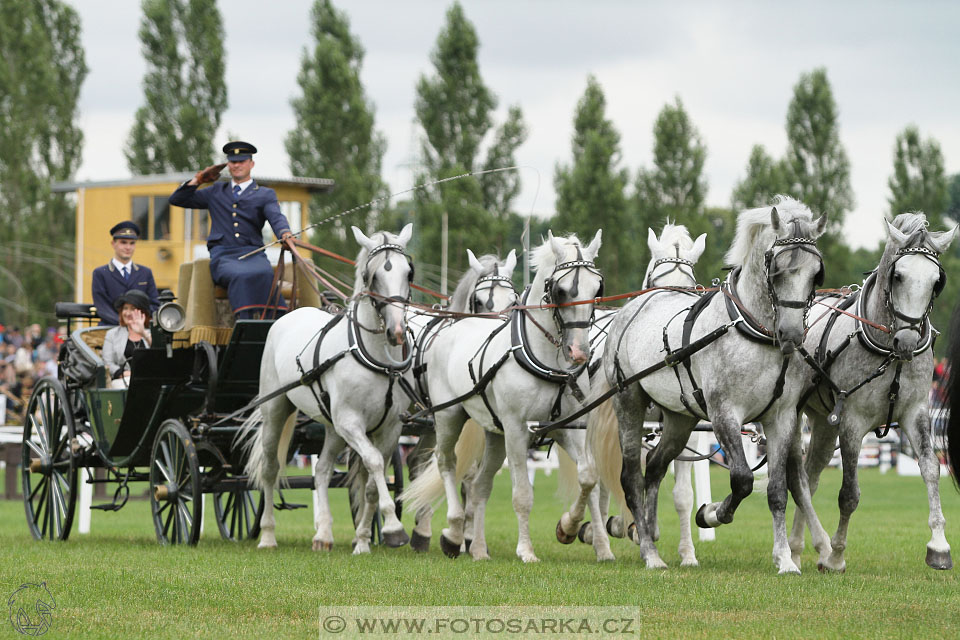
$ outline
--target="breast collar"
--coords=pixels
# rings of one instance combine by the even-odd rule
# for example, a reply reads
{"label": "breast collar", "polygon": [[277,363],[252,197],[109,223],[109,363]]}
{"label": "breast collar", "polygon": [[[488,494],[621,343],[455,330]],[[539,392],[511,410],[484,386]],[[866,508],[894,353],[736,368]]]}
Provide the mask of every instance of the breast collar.
{"label": "breast collar", "polygon": [[740,300],[736,287],[736,281],[741,270],[739,266],[730,271],[721,288],[725,289],[724,302],[730,319],[740,334],[752,341],[763,344],[773,346],[777,345],[777,339],[751,317],[744,314],[734,300]]}
{"label": "breast collar", "polygon": [[364,344],[360,332],[360,326],[355,318],[356,308],[347,311],[348,323],[347,327],[348,349],[359,363],[369,370],[386,375],[395,375],[402,374],[409,370],[412,364],[414,350],[411,344],[412,333],[408,326],[403,359],[400,363],[385,363],[378,360],[371,355]]}
{"label": "breast collar", "polygon": [[[524,370],[538,378],[550,382],[560,384],[570,384],[575,397],[579,390],[574,382],[583,371],[589,361],[577,366],[573,369],[556,369],[548,366],[539,361],[529,349],[528,345],[529,341],[524,320],[526,310],[516,309],[511,312],[510,318],[511,334],[511,350],[518,365]],[[525,305],[530,291],[529,287],[523,291],[520,305]],[[582,401],[582,397],[577,399]]]}
{"label": "breast collar", "polygon": [[[864,302],[867,297],[868,290],[877,286],[877,272],[873,270],[863,283],[856,302],[855,318],[856,334],[862,346],[873,353],[886,357],[894,354],[893,350],[883,345],[871,338],[862,320],[865,316]],[[928,317],[925,317],[922,338],[916,350],[912,351],[914,356],[920,355],[932,346],[935,332]]]}

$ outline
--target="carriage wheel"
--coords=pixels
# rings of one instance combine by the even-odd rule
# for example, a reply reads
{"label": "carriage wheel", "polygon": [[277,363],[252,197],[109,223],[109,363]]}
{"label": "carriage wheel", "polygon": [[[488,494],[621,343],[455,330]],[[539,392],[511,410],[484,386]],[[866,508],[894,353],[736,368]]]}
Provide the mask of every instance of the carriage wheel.
{"label": "carriage wheel", "polygon": [[75,513],[78,473],[71,446],[76,431],[67,394],[60,382],[52,378],[43,378],[36,386],[30,398],[24,420],[22,450],[22,486],[27,523],[34,539],[67,540]]}
{"label": "carriage wheel", "polygon": [[163,544],[196,544],[199,538],[202,518],[202,498],[200,470],[196,448],[187,430],[180,421],[171,418],[161,424],[153,445],[150,469],[150,497],[152,514],[158,541]]}
{"label": "carriage wheel", "polygon": [[237,488],[229,491],[214,493],[214,506],[218,528],[222,537],[227,540],[238,541],[256,538],[260,532],[260,521],[265,505],[263,492]]}

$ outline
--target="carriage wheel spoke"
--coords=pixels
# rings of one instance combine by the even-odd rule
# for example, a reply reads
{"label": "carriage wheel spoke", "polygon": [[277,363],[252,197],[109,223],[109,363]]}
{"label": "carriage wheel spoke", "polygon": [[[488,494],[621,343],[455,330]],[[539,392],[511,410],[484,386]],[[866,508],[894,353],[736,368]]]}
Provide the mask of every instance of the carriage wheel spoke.
{"label": "carriage wheel spoke", "polygon": [[[175,514],[175,509],[170,509],[167,514],[162,528],[164,537],[169,540],[170,538],[170,531],[171,523],[174,518]],[[167,506],[171,506],[169,502]]]}
{"label": "carriage wheel spoke", "polygon": [[32,439],[27,439],[26,442],[27,445],[30,450],[37,454],[37,456],[42,458],[46,453],[35,443],[34,443]]}
{"label": "carriage wheel spoke", "polygon": [[170,453],[166,442],[161,442],[160,445],[164,460],[161,462],[159,458],[155,460],[155,465],[164,477],[167,482],[172,483],[173,479],[170,472],[171,467],[170,458]]}

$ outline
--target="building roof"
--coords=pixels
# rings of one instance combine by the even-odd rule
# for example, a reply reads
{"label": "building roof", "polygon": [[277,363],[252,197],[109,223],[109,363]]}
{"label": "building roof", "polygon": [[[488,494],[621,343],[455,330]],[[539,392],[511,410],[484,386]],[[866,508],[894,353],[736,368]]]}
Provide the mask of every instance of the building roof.
{"label": "building roof", "polygon": [[[54,182],[51,189],[55,193],[67,193],[83,188],[110,187],[172,183],[178,184],[191,179],[195,173],[187,172],[177,172],[173,173],[144,175],[124,179],[100,181],[72,181]],[[267,186],[297,186],[306,188],[308,192],[325,192],[333,189],[334,183],[333,179],[306,177],[271,177],[258,175],[254,177],[258,183]]]}

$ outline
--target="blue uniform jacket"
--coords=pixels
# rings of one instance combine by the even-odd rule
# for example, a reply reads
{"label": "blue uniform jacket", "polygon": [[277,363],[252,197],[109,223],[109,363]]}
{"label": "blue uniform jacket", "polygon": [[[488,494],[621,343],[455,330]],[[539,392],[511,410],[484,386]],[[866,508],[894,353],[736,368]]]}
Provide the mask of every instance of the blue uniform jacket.
{"label": "blue uniform jacket", "polygon": [[128,280],[125,280],[112,261],[106,265],[97,268],[93,271],[92,284],[93,301],[102,325],[119,325],[118,314],[115,310],[113,304],[116,299],[128,290],[137,289],[147,294],[151,302],[151,311],[156,311],[159,306],[159,296],[152,272],[148,267],[134,263]]}
{"label": "blue uniform jacket", "polygon": [[196,185],[182,184],[169,198],[170,204],[184,208],[210,209],[211,226],[207,241],[208,249],[216,246],[257,248],[263,245],[262,229],[265,222],[269,222],[277,238],[290,229],[290,224],[281,211],[275,191],[271,188],[259,186],[255,181],[243,191],[236,202],[230,181],[221,181],[203,189],[198,189]]}

